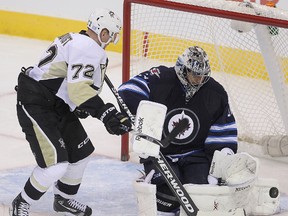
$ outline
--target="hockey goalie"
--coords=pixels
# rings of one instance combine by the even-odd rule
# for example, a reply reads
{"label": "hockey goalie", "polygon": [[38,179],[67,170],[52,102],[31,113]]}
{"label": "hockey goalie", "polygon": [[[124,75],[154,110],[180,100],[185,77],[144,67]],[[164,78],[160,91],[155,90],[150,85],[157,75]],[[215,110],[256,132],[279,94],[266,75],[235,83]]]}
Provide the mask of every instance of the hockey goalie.
{"label": "hockey goalie", "polygon": [[[184,184],[184,187],[199,210],[198,212],[191,213],[192,216],[225,216],[272,215],[278,212],[280,204],[279,186],[276,179],[264,179],[258,177],[259,165],[258,160],[247,153],[235,153],[229,148],[224,148],[220,151],[216,150],[213,156],[207,180],[208,184]],[[139,154],[141,158],[154,157],[159,158],[160,146],[146,139],[139,139],[139,131],[157,139],[161,139],[162,130],[166,112],[165,106],[147,101],[142,101],[139,106],[137,112],[134,133],[132,140],[134,150]],[[157,198],[158,191],[156,189],[156,185],[151,183],[152,178],[160,174],[156,172],[152,169],[150,173],[141,177],[134,182],[134,188],[137,194],[138,208],[138,216],[186,216],[186,213],[181,206],[180,211],[172,212],[161,212],[157,210],[157,203],[161,201],[163,205],[173,205],[169,201],[165,202]],[[152,117],[147,110],[158,114]]]}
{"label": "hockey goalie", "polygon": [[[204,49],[198,46],[190,46],[179,56],[174,66],[168,67],[163,65],[149,69],[133,77],[119,86],[119,94],[133,115],[136,114],[135,130],[136,134],[133,138],[133,151],[141,155],[140,163],[143,164],[144,170],[147,177],[151,176],[151,184],[145,183],[135,183],[139,206],[139,216],[167,216],[186,215],[190,216],[203,215],[241,215],[250,214],[271,215],[275,212],[279,202],[279,195],[272,199],[265,189],[277,187],[276,183],[271,185],[265,181],[258,180],[258,161],[251,156],[243,153],[237,154],[237,129],[235,119],[229,104],[228,95],[223,86],[212,77],[210,64],[208,56]],[[164,141],[185,118],[189,120],[187,127],[178,134],[167,147],[160,147],[146,139],[142,139],[138,133],[143,133],[155,138]],[[157,103],[155,111],[147,102]],[[148,177],[144,182],[150,182]]]}

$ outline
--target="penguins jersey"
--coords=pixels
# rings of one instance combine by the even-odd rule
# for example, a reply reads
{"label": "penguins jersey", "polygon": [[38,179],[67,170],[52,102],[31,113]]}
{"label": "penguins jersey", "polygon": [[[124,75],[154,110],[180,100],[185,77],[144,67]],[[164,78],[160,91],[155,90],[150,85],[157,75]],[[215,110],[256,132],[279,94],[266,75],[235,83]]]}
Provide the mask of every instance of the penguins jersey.
{"label": "penguins jersey", "polygon": [[70,106],[72,112],[76,107],[80,107],[87,111],[93,115],[95,108],[103,106],[103,101],[98,95],[101,91],[108,60],[104,49],[102,48],[82,30],[80,33],[68,33],[55,39],[41,58],[38,64],[34,66],[28,75],[43,84],[57,96]]}
{"label": "penguins jersey", "polygon": [[211,77],[195,94],[189,102],[185,102],[185,93],[173,67],[158,66],[135,76],[119,87],[119,93],[133,114],[135,114],[140,100],[148,100],[160,103],[167,106],[167,112],[164,125],[163,132],[164,137],[175,127],[181,118],[189,118],[189,127],[177,136],[175,140],[166,148],[162,148],[161,152],[165,155],[174,159],[189,155],[194,155],[200,158],[209,156],[212,157],[215,150],[220,150],[225,147],[230,147],[235,153],[237,150],[237,130],[235,120],[228,103],[228,96],[222,85],[217,82]]}

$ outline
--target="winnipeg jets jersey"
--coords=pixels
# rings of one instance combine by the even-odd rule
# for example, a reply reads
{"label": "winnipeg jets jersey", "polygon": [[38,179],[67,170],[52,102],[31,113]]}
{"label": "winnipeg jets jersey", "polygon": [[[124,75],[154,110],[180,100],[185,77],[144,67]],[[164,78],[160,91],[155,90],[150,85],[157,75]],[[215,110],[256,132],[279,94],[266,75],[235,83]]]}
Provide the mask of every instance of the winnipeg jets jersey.
{"label": "winnipeg jets jersey", "polygon": [[70,106],[71,112],[77,107],[90,100],[90,106],[94,106],[91,102],[101,91],[108,60],[105,51],[92,39],[83,30],[79,33],[68,33],[55,39],[42,56],[40,60],[29,73],[29,76],[43,84],[57,96],[63,100]]}
{"label": "winnipeg jets jersey", "polygon": [[230,147],[235,153],[237,150],[237,130],[235,120],[228,103],[228,96],[222,85],[217,82],[211,77],[206,84],[202,86],[188,102],[185,101],[185,93],[173,67],[159,66],[142,73],[134,77],[127,82],[122,84],[119,88],[119,93],[130,109],[132,113],[136,113],[138,105],[141,100],[149,100],[163,104],[167,106],[167,112],[163,130],[163,136],[166,136],[173,129],[180,119],[185,117],[189,119],[189,126],[183,133],[179,134],[173,142],[166,148],[161,149],[162,153],[172,158],[181,157],[192,154],[196,156],[203,157],[212,156],[215,150],[220,150],[225,147]]}

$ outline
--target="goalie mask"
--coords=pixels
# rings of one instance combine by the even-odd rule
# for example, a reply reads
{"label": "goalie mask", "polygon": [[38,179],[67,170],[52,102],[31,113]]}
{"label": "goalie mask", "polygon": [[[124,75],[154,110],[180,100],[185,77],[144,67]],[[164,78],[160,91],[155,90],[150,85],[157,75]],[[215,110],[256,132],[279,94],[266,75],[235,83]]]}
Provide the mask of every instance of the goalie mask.
{"label": "goalie mask", "polygon": [[[115,45],[119,40],[119,33],[122,27],[121,21],[119,17],[112,11],[105,9],[99,9],[91,14],[88,20],[87,27],[96,33],[101,44],[101,47],[104,48],[108,43],[113,42]],[[101,32],[103,29],[107,29],[109,32],[109,39],[106,43],[101,41],[101,39],[99,36]]]}
{"label": "goalie mask", "polygon": [[210,65],[209,62],[208,57],[205,51],[201,48],[197,46],[193,46],[185,50],[183,54],[179,56],[175,66],[175,70],[178,77],[184,88],[186,95],[186,101],[188,102],[193,96],[200,88],[202,86],[209,80],[211,73]]}

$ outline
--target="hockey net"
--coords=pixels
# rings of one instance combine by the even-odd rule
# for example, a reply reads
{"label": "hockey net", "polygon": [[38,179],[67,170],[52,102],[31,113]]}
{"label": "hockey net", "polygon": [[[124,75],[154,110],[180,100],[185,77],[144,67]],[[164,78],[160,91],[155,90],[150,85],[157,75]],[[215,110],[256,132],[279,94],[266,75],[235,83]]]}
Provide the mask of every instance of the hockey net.
{"label": "hockey net", "polygon": [[[288,12],[279,9],[253,3],[245,4],[233,1],[217,0],[148,0],[124,0],[123,62],[123,81],[127,81],[131,77],[154,66],[162,64],[173,67],[178,57],[187,47],[197,45],[203,48],[209,56],[213,77],[225,87],[228,94],[231,107],[237,122],[239,137],[239,141],[248,144],[250,149],[254,143],[261,147],[267,141],[266,137],[277,137],[278,146],[276,151],[283,151],[284,147],[283,140],[288,133],[288,33]],[[129,138],[125,135],[122,139],[122,160],[128,159],[129,149]]]}

